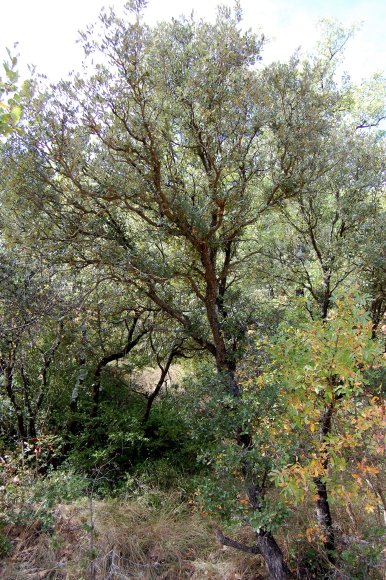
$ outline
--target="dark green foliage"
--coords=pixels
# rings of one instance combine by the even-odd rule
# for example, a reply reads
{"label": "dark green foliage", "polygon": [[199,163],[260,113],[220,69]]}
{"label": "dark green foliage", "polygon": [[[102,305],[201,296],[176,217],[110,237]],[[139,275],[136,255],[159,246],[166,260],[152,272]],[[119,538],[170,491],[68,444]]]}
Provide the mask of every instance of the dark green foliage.
{"label": "dark green foliage", "polygon": [[143,395],[135,393],[121,380],[106,376],[103,386],[103,395],[98,416],[91,419],[87,414],[87,404],[84,416],[78,415],[82,429],[74,436],[68,435],[68,461],[77,470],[83,471],[91,476],[98,469],[105,470],[112,486],[129,475],[148,474],[154,463],[154,481],[163,480],[167,483],[169,468],[172,479],[174,473],[193,472],[198,469],[196,458],[198,451],[198,444],[192,441],[186,419],[174,410],[179,403],[180,396],[173,392],[163,395],[160,400],[154,403],[150,418],[145,424],[143,420],[145,410],[146,400]]}

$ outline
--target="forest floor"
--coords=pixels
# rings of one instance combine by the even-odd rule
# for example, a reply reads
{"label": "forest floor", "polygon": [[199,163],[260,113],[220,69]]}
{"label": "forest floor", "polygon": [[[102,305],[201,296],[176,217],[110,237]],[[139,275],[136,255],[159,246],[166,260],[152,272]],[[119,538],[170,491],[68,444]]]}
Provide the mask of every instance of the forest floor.
{"label": "forest floor", "polygon": [[[142,494],[122,496],[101,499],[89,493],[71,501],[50,500],[50,493],[60,494],[60,489],[47,486],[43,479],[43,493],[38,501],[39,486],[32,501],[28,490],[20,485],[14,485],[19,497],[14,496],[12,504],[2,505],[0,536],[0,580],[7,580],[154,580],[210,579],[215,580],[263,580],[267,578],[262,559],[218,544],[215,538],[215,522],[201,512],[177,490],[144,489]],[[313,516],[312,510],[304,506],[295,514],[291,526],[286,526],[278,537],[286,557],[299,580],[383,580],[386,576],[386,555],[384,551],[384,528],[378,526],[378,532],[371,535],[361,533],[359,528],[369,528],[369,515],[376,522],[376,514],[367,514],[355,505],[355,525],[359,526],[355,532],[349,518],[340,511],[339,548],[341,557],[335,568],[329,566],[323,551],[318,547],[317,528],[307,527],[304,533],[299,532]],[[251,530],[238,527],[230,531],[231,537],[249,545],[254,544]]]}
{"label": "forest floor", "polygon": [[53,511],[53,519],[49,527],[44,525],[44,516],[31,518],[27,525],[10,525],[2,530],[12,545],[12,549],[2,561],[0,577],[5,580],[21,580],[60,579],[72,580],[119,579],[162,579],[175,580],[187,578],[193,579],[234,580],[256,580],[265,578],[264,567],[258,557],[239,553],[216,543],[211,525],[197,513],[192,513],[174,493],[162,496],[158,493],[154,498],[154,504],[139,501],[97,500],[90,502],[89,498],[67,504],[58,504]]}
{"label": "forest floor", "polygon": [[[192,481],[188,476],[156,482],[154,462],[152,477],[128,475],[117,487],[104,487],[108,477],[87,477],[62,467],[42,475],[35,470],[15,462],[8,456],[8,463],[0,464],[0,580],[185,580],[265,580],[267,576],[262,558],[219,545],[215,532],[217,526],[233,539],[250,546],[254,544],[254,534],[250,527],[216,522],[203,508],[189,485]],[[386,531],[383,512],[380,506],[369,511],[360,496],[349,502],[338,497],[332,506],[338,556],[333,566],[324,551],[320,529],[315,524],[315,503],[305,501],[292,508],[288,520],[274,533],[297,580],[386,580]]]}

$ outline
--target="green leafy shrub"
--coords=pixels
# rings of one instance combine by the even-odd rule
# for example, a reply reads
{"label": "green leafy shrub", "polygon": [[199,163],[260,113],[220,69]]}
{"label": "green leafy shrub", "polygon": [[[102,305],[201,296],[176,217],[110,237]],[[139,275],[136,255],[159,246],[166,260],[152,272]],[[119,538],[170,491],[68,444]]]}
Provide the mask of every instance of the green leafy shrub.
{"label": "green leafy shrub", "polygon": [[341,553],[342,567],[346,573],[352,578],[366,578],[379,580],[384,577],[385,568],[384,549],[386,537],[386,528],[382,526],[373,528],[367,530],[364,539],[355,538],[347,540],[347,544]]}
{"label": "green leafy shrub", "polygon": [[[92,478],[96,470],[106,471],[105,483],[109,480],[111,489],[119,482],[124,482],[127,473],[134,475],[136,479],[144,478],[148,484],[152,480],[154,485],[168,488],[185,473],[192,473],[199,468],[196,460],[199,448],[198,442],[191,438],[187,416],[175,411],[179,404],[180,395],[173,391],[162,396],[154,402],[149,420],[144,424],[145,398],[134,393],[122,392],[119,396],[116,392],[108,397],[109,389],[114,390],[114,385],[112,380],[106,384],[105,400],[101,403],[98,417],[82,416],[83,429],[75,436],[69,436],[69,453],[68,464],[79,473],[83,473]],[[122,389],[122,385],[118,385],[118,390]]]}

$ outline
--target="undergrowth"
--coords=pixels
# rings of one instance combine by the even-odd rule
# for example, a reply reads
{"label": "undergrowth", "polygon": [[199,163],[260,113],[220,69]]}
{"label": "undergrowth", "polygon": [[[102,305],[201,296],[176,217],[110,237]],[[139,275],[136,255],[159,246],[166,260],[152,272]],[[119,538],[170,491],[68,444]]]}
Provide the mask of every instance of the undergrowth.
{"label": "undergrowth", "polygon": [[[3,464],[0,521],[0,577],[8,580],[41,579],[91,580],[114,579],[183,579],[244,580],[266,578],[263,562],[259,557],[238,552],[216,544],[214,530],[218,523],[203,513],[195,502],[189,480],[173,467],[167,476],[167,463],[160,461],[152,479],[146,466],[129,476],[113,494],[97,484],[98,474],[94,479],[64,470],[58,470],[41,477],[26,469],[18,474]],[[339,579],[383,579],[385,572],[384,546],[385,531],[374,514],[364,514],[359,503],[351,506],[351,516],[335,506],[340,524],[339,534],[341,559],[332,568],[324,553],[318,530],[313,527],[314,516],[312,506],[303,506],[293,513],[291,521],[282,530],[280,540],[295,575],[300,580]],[[248,544],[254,543],[249,529],[242,527],[226,530],[234,538]]]}
{"label": "undergrowth", "polygon": [[1,536],[2,558],[1,577],[13,580],[46,578],[75,580],[112,578],[143,579],[163,578],[172,580],[180,578],[247,579],[263,577],[263,569],[259,560],[252,556],[246,557],[219,546],[214,540],[213,523],[204,519],[183,496],[183,491],[174,490],[164,491],[143,484],[135,493],[122,492],[118,498],[102,498],[90,496],[90,486],[86,495],[79,485],[79,477],[67,478],[67,503],[52,502],[51,491],[55,478],[47,477],[47,498],[42,493],[42,482],[36,482],[37,492],[29,481],[28,491],[25,487],[26,482],[19,480],[11,485],[4,502],[13,508],[6,513],[2,511],[2,527]]}

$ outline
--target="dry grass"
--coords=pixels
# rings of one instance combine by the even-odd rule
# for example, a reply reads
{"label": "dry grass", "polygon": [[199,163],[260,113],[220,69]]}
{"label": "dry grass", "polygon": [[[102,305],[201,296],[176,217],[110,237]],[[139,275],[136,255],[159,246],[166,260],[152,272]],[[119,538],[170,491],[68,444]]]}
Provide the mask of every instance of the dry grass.
{"label": "dry grass", "polygon": [[258,558],[223,548],[216,543],[210,526],[197,514],[191,514],[176,494],[157,494],[157,502],[151,504],[139,501],[93,501],[94,535],[94,546],[93,551],[90,527],[90,505],[86,502],[58,506],[56,510],[54,532],[50,534],[39,529],[38,521],[22,530],[8,529],[8,536],[14,538],[15,546],[11,555],[3,561],[0,577],[9,580],[64,579],[68,580],[135,579],[150,580],[154,579],[175,580],[181,579],[248,580],[264,578],[264,570]]}
{"label": "dry grass", "polygon": [[[53,528],[49,531],[43,529],[41,522],[41,507],[29,521],[28,525],[7,525],[2,532],[13,542],[12,552],[4,559],[0,568],[0,578],[6,580],[37,580],[41,579],[64,580],[154,580],[204,579],[221,580],[255,580],[267,578],[261,559],[220,546],[215,541],[211,523],[192,511],[177,491],[163,492],[146,488],[141,497],[115,500],[97,500],[90,503],[88,498],[68,504],[58,505],[55,510]],[[376,513],[365,513],[359,499],[354,503],[352,515],[341,509],[335,514],[340,551],[349,550],[356,556],[357,563],[337,566],[336,570],[330,570],[330,576],[347,580],[354,578],[380,579],[384,577],[386,560],[381,558],[372,562],[372,543],[361,531],[379,525]],[[293,513],[292,520],[283,528],[280,540],[287,558],[291,553],[291,563],[300,580],[326,578],[322,571],[328,564],[319,537],[307,538],[308,534],[314,534],[314,506],[304,505]],[[242,529],[232,537],[247,544],[254,543],[247,529]],[[91,506],[94,531],[90,530]],[[368,559],[369,566],[363,566]]]}

